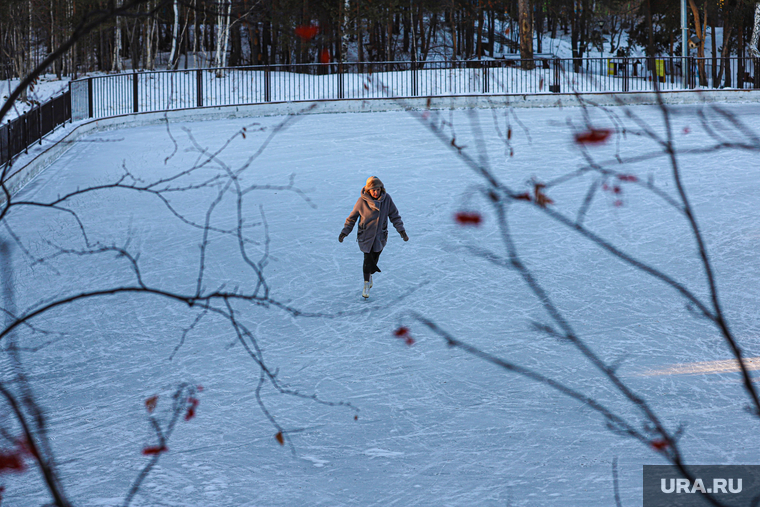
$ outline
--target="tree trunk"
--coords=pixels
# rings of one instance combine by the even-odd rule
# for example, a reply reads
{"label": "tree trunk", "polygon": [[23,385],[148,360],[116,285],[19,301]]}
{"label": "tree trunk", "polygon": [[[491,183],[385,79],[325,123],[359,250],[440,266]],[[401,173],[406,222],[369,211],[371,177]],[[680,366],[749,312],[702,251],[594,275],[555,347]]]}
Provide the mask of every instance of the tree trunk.
{"label": "tree trunk", "polygon": [[231,48],[229,62],[229,66],[236,67],[241,65],[242,55],[242,40],[239,26],[236,23],[230,30],[230,42]]}
{"label": "tree trunk", "polygon": [[410,16],[411,16],[410,8],[405,7],[403,11],[404,14],[403,19],[403,32],[404,30],[403,39],[403,52],[408,54],[410,46],[410,41],[409,36],[411,28]]}
{"label": "tree trunk", "polygon": [[535,20],[534,27],[536,34],[536,49],[538,53],[542,53],[542,37],[544,26],[544,20],[542,4],[540,2],[537,11],[537,19]]}
{"label": "tree trunk", "polygon": [[489,44],[488,42],[489,50],[489,54],[492,58],[495,57],[495,10],[491,9],[489,12]]}
{"label": "tree trunk", "polygon": [[712,22],[711,29],[711,43],[712,75],[712,84],[713,88],[718,87],[717,68],[717,51],[716,34],[716,30],[715,21]]}
{"label": "tree trunk", "polygon": [[452,46],[452,61],[456,60],[457,50],[457,33],[456,18],[455,11],[452,4],[452,8],[450,12],[449,18],[451,30]]}
{"label": "tree trunk", "polygon": [[263,22],[263,40],[262,51],[263,59],[262,63],[267,65],[271,63],[270,57],[271,35],[271,22]]}
{"label": "tree trunk", "polygon": [[730,66],[727,56],[728,58],[730,43],[730,37],[732,30],[732,21],[729,16],[728,19],[724,20],[723,41],[723,47],[721,53],[721,61],[717,80],[719,84],[723,78],[724,72],[726,70],[725,81],[720,87],[729,87],[731,82],[730,71]]}
{"label": "tree trunk", "polygon": [[[703,58],[704,58],[704,45],[705,39],[702,27],[706,25],[706,20],[703,24],[700,20],[700,14],[694,0],[688,0],[693,15],[696,35],[700,40],[697,52],[697,57],[700,58],[698,65],[699,78],[701,86],[707,86],[707,79],[705,65]],[[706,19],[707,13],[705,4],[705,19]]]}
{"label": "tree trunk", "polygon": [[359,12],[360,4],[360,0],[357,4],[357,39],[358,55],[358,59],[360,63],[365,61],[364,46],[364,39],[363,41],[364,33],[363,27],[364,25],[364,21]]}
{"label": "tree trunk", "polygon": [[484,18],[484,13],[479,1],[478,3],[477,12],[478,23],[476,47],[476,55],[478,60],[481,60],[483,51],[482,44],[482,38]]}
{"label": "tree trunk", "polygon": [[246,26],[248,34],[248,39],[250,55],[249,65],[259,65],[261,57],[260,48],[260,41],[258,23],[253,24],[249,23]]}
{"label": "tree trunk", "polygon": [[132,63],[132,69],[136,71],[139,67],[141,54],[140,31],[141,24],[139,19],[135,19],[130,36],[130,55]]}
{"label": "tree trunk", "polygon": [[172,29],[171,48],[169,58],[167,64],[167,70],[174,70],[177,68],[179,47],[179,32],[180,22],[179,5],[178,0],[173,0],[173,22]]}
{"label": "tree trunk", "polygon": [[533,36],[531,4],[530,0],[518,0],[518,10],[520,29],[520,54],[523,70],[531,70],[535,68],[535,64],[533,58]]}
{"label": "tree trunk", "polygon": [[[122,48],[122,18],[118,15],[115,20],[114,47],[111,70],[115,72],[123,72],[123,67],[121,58]],[[116,0],[116,7],[120,7],[122,4],[122,0]]]}
{"label": "tree trunk", "polygon": [[394,59],[393,42],[393,0],[388,0],[388,12],[386,18],[386,49],[385,51],[387,60],[391,61]]}
{"label": "tree trunk", "polygon": [[[219,33],[217,35],[214,64],[218,68],[223,68],[227,66],[227,47],[229,39],[230,27],[231,8],[232,4],[231,0],[219,0],[218,4],[217,23]],[[217,70],[217,77],[223,77],[224,73],[222,70]]]}

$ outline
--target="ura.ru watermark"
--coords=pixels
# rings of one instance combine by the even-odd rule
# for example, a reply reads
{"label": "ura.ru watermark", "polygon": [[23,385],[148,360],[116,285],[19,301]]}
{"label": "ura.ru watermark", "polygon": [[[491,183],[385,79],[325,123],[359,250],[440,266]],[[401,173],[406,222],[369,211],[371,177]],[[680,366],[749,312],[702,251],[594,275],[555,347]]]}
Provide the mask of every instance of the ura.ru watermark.
{"label": "ura.ru watermark", "polygon": [[742,492],[743,481],[742,478],[716,478],[706,481],[700,478],[694,479],[693,484],[689,479],[681,478],[677,479],[671,478],[670,479],[662,478],[660,488],[662,492],[667,494],[674,493],[678,494],[685,493],[707,493],[724,494],[728,493],[737,494]]}
{"label": "ura.ru watermark", "polygon": [[687,466],[684,471],[672,465],[643,465],[643,507],[705,507],[718,504],[727,507],[747,507],[760,498],[760,465],[701,465]]}

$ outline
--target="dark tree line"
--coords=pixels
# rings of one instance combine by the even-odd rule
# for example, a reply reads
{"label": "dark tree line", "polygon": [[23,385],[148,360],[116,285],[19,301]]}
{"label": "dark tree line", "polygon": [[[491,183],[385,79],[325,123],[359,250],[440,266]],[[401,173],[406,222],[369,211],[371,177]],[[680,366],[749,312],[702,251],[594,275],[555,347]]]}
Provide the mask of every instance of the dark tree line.
{"label": "dark tree line", "polygon": [[[497,57],[504,53],[519,53],[524,59],[550,49],[542,47],[541,36],[569,36],[573,58],[584,58],[590,50],[603,48],[623,57],[630,53],[631,43],[645,49],[649,44],[646,28],[650,17],[653,28],[653,46],[658,54],[680,54],[680,1],[624,0],[346,0],[151,0],[141,3],[126,14],[104,23],[80,40],[49,71],[64,77],[94,71],[119,71],[130,68],[139,69],[176,68],[349,61],[440,60],[464,60]],[[71,34],[72,29],[88,13],[120,6],[124,0],[0,0],[0,77],[23,76]],[[690,33],[699,37],[698,54],[703,56],[707,34],[715,45],[715,28],[723,28],[727,42],[721,47],[711,47],[713,55],[744,54],[751,34],[754,4],[743,0],[689,0]],[[731,75],[723,63],[712,66],[718,76]]]}

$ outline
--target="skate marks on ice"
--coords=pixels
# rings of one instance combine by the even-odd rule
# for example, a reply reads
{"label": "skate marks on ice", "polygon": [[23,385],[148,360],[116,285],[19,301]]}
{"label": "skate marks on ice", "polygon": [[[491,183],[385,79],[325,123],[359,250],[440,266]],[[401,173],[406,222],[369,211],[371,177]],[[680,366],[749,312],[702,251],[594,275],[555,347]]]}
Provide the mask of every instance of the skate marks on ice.
{"label": "skate marks on ice", "polygon": [[[562,382],[589,390],[605,402],[616,403],[615,395],[559,340],[536,334],[529,325],[545,316],[512,276],[461,248],[469,242],[492,238],[494,218],[481,203],[461,200],[475,180],[407,115],[386,113],[306,118],[275,139],[257,161],[256,180],[274,186],[296,172],[296,182],[317,208],[292,195],[260,192],[245,219],[260,223],[262,204],[271,237],[267,278],[275,297],[314,315],[367,307],[361,299],[361,254],[352,238],[339,245],[336,237],[368,174],[379,174],[398,205],[411,239],[405,244],[392,229],[369,300],[381,305],[343,318],[287,318],[260,310],[239,317],[255,333],[269,363],[278,368],[281,381],[295,388],[355,404],[361,409],[358,417],[261,393],[293,436],[297,458],[278,445],[251,392],[258,378],[228,330],[216,319],[202,319],[169,363],[183,329],[194,321],[178,307],[120,298],[81,306],[74,314],[51,314],[41,327],[70,330],[69,337],[28,356],[35,386],[51,416],[51,433],[60,456],[67,489],[82,506],[92,498],[111,499],[141,465],[139,452],[150,434],[143,421],[140,402],[156,388],[190,377],[206,388],[192,431],[178,434],[134,505],[400,505],[612,505],[611,457],[620,456],[622,504],[636,503],[642,463],[651,463],[652,453],[611,433],[583,407],[531,382],[504,375],[411,327],[416,343],[410,347],[392,336],[407,308],[420,311],[488,351],[554,375]],[[514,231],[524,255],[543,282],[559,288],[551,295],[606,359],[623,358],[624,373],[726,356],[720,344],[706,338],[700,323],[680,324],[687,311],[666,292],[532,216],[515,209],[527,225]],[[735,171],[730,167],[752,167],[753,156],[716,160],[703,156],[698,166],[711,169],[689,173],[687,181],[719,264],[723,298],[734,305],[740,337],[759,327],[757,291],[745,282],[760,270],[749,241],[738,249],[736,241],[756,233],[758,184],[751,171]],[[636,388],[666,411],[669,423],[690,422],[682,444],[694,460],[706,462],[753,460],[758,450],[753,431],[748,430],[735,387],[673,381],[663,374],[655,379],[635,378]],[[639,253],[652,246],[658,266],[699,283],[686,259],[691,247],[662,211],[633,188],[625,188],[625,206],[617,207],[604,195],[592,203],[584,223]],[[104,214],[100,203],[83,202],[91,228],[106,239],[119,237],[131,226],[148,266],[144,276],[183,288],[187,281],[171,267],[193,264],[198,242],[181,230],[166,230],[156,207],[117,195],[115,218]],[[161,171],[167,154],[141,149],[164,134],[148,127],[119,132],[124,141],[108,144],[109,154],[76,145],[33,189],[49,195],[119,173],[121,161],[144,170],[146,179]],[[494,139],[487,139],[502,172],[520,186],[545,165],[556,176],[578,161],[556,130],[557,110],[521,112],[535,143],[528,146],[515,129],[513,158]],[[219,246],[209,270],[209,283],[251,284],[244,268]],[[119,280],[115,266],[98,262],[85,271],[62,276],[68,284]],[[225,121],[192,124],[190,129],[211,146],[245,123]],[[451,218],[463,205],[480,206],[485,221],[479,229],[461,229]],[[7,489],[18,493],[8,505],[44,497],[24,478],[10,476]],[[28,226],[77,242],[64,220],[49,224],[30,212]],[[549,192],[559,208],[583,199],[583,185]],[[226,164],[237,167],[249,156],[245,143],[224,154]],[[199,208],[197,200],[175,196],[173,202],[189,215]],[[31,283],[18,297],[33,302],[45,288]],[[645,163],[633,168],[667,186],[666,179]],[[232,207],[221,209],[219,228],[235,214]],[[398,296],[426,281],[431,282],[401,301]],[[760,346],[750,342],[747,355],[760,356]],[[457,143],[472,145],[463,126]],[[182,146],[170,163],[187,161]],[[723,446],[729,435],[745,447]],[[44,234],[32,247],[44,249]],[[643,149],[635,137],[632,150]]]}

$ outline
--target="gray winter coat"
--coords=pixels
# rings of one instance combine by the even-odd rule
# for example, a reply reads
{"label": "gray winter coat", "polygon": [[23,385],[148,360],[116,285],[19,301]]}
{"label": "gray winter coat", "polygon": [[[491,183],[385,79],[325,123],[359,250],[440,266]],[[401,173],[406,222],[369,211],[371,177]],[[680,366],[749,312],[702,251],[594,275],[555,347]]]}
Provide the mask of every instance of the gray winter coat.
{"label": "gray winter coat", "polygon": [[384,192],[376,201],[363,189],[361,195],[345,223],[342,233],[346,235],[350,234],[357,219],[361,218],[358,228],[357,239],[361,251],[365,253],[381,251],[386,246],[388,235],[388,220],[390,220],[395,228],[400,233],[405,231],[402,219],[390,195]]}

